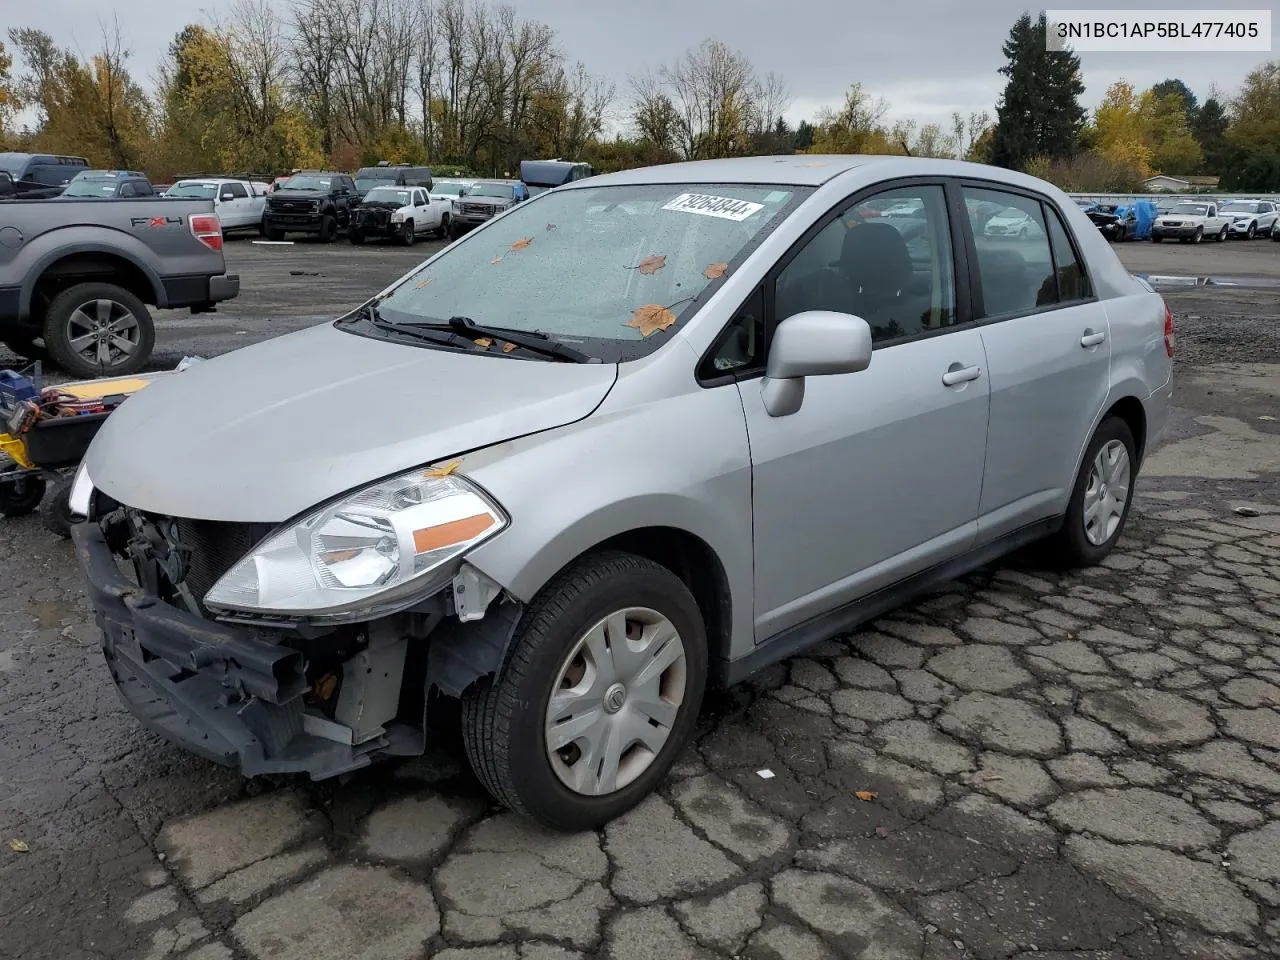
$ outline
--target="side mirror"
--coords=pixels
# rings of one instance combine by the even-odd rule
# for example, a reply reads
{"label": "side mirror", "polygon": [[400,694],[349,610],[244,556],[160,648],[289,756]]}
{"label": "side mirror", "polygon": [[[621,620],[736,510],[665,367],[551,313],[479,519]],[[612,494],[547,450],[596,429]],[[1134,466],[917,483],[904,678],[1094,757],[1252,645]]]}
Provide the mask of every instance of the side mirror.
{"label": "side mirror", "polygon": [[866,321],[854,315],[827,311],[806,311],[787,318],[778,325],[770,345],[765,377],[762,382],[762,399],[767,412],[774,417],[788,416],[798,411],[803,403],[805,377],[861,372],[869,366],[872,356],[872,337],[870,328]]}
{"label": "side mirror", "polygon": [[222,194],[220,199],[225,202],[228,201],[232,201],[235,199],[235,195],[229,192]]}

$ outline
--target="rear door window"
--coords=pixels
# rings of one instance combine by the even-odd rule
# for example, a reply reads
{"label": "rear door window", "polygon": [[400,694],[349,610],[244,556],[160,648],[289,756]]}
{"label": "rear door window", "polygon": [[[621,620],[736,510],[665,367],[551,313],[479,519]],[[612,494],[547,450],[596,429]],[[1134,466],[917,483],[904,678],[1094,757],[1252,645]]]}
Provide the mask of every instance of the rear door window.
{"label": "rear door window", "polygon": [[962,191],[974,242],[984,310],[980,316],[989,317],[1028,313],[1058,302],[1057,282],[1048,232],[1039,199],[995,190],[965,186]]}

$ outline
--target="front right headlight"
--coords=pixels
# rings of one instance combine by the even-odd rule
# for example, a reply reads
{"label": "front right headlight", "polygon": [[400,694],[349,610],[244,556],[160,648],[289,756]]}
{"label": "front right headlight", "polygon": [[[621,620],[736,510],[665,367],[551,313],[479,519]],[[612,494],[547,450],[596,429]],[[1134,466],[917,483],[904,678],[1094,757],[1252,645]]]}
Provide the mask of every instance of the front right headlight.
{"label": "front right headlight", "polygon": [[344,623],[389,613],[413,604],[438,580],[441,586],[452,577],[463,553],[504,529],[510,523],[502,509],[465,478],[421,468],[348,494],[271,534],[235,565],[211,589],[203,600],[209,609],[312,618]]}

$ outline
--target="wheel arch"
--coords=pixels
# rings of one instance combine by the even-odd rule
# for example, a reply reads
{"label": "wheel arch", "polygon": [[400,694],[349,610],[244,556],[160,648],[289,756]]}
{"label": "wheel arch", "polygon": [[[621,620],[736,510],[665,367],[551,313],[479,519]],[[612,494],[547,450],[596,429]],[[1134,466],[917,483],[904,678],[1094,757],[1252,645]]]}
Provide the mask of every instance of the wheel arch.
{"label": "wheel arch", "polygon": [[27,320],[27,325],[36,326],[43,318],[41,302],[45,305],[62,291],[78,283],[91,282],[111,283],[127,290],[148,305],[163,307],[167,301],[161,282],[154,272],[126,252],[93,244],[77,244],[72,247],[49,254],[39,260],[28,274],[30,278],[24,285],[20,297],[19,315]]}
{"label": "wheel arch", "polygon": [[1099,421],[1099,425],[1114,415],[1126,423],[1134,439],[1137,464],[1134,466],[1140,466],[1145,457],[1147,436],[1147,419],[1146,412],[1141,400],[1132,395],[1127,395],[1115,401],[1104,413]]}

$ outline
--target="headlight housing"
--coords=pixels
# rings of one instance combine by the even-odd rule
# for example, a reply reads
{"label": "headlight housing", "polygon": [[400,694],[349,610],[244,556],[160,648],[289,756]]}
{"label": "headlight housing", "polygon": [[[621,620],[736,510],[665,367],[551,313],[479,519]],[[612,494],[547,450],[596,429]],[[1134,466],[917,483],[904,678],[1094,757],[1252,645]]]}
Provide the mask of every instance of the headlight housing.
{"label": "headlight housing", "polygon": [[70,488],[68,503],[71,515],[78,518],[87,518],[89,515],[94,488],[85,463],[82,461],[75,475]]}
{"label": "headlight housing", "polygon": [[401,210],[395,210],[392,214],[390,219],[392,223],[402,223],[405,218],[405,213]]}
{"label": "headlight housing", "polygon": [[501,531],[510,523],[503,510],[467,479],[437,470],[420,469],[367,486],[318,509],[272,533],[219,579],[203,600],[215,612],[241,612],[346,622],[394,612],[418,601],[436,582],[442,587],[455,573],[462,554]]}

